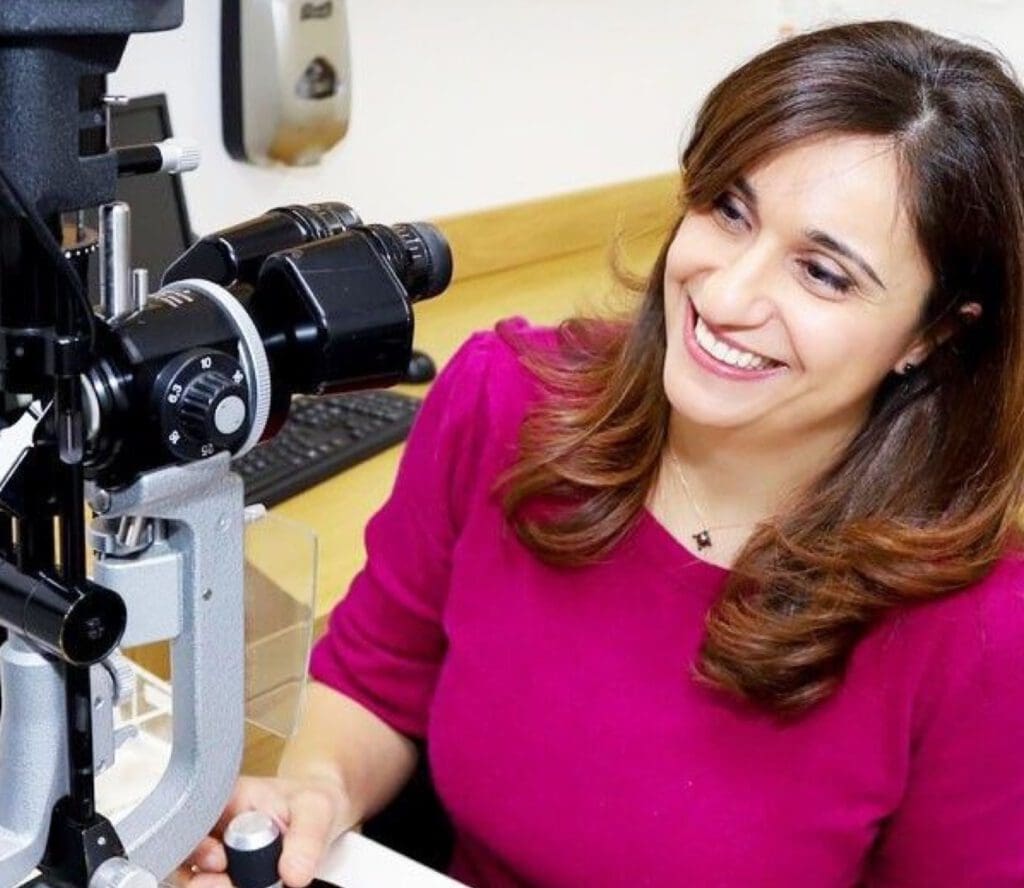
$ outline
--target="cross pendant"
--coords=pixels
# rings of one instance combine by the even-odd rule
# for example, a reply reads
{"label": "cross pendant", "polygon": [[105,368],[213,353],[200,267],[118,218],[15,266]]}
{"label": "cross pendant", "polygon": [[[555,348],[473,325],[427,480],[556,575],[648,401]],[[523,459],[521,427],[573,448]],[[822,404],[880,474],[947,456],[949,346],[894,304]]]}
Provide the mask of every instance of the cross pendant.
{"label": "cross pendant", "polygon": [[693,535],[692,536],[696,543],[699,552],[712,546],[712,542],[709,531],[705,529]]}

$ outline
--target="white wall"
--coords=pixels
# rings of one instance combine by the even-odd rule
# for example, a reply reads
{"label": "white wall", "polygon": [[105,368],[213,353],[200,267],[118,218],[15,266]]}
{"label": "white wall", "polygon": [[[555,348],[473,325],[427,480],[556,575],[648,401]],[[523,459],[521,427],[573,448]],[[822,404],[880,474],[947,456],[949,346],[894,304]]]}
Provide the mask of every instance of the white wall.
{"label": "white wall", "polygon": [[110,86],[126,94],[167,91],[176,132],[202,142],[204,165],[185,179],[195,229],[204,232],[283,203],[333,199],[348,201],[368,220],[385,221],[440,216],[673,170],[678,144],[705,90],[730,67],[772,42],[784,21],[801,27],[826,19],[891,16],[998,43],[1024,70],[1024,0],[609,0],[348,0],[353,66],[353,112],[350,133],[317,167],[261,169],[231,160],[221,144],[219,84],[219,0],[185,0],[185,24],[175,32],[134,37]]}
{"label": "white wall", "polygon": [[801,27],[805,27],[851,19],[886,18],[903,19],[970,42],[986,45],[1006,55],[1024,75],[1024,0],[779,0],[783,16]]}
{"label": "white wall", "polygon": [[777,0],[721,0],[713,5],[685,0],[348,0],[353,76],[353,109],[350,133],[317,167],[260,169],[230,160],[221,143],[219,84],[219,0],[185,0],[185,24],[175,32],[133,37],[111,87],[131,96],[153,91],[167,91],[176,133],[199,139],[205,155],[202,167],[184,178],[195,229],[204,231],[284,203],[334,198],[351,203],[369,220],[384,221],[439,216],[673,170],[679,138],[703,91],[732,65],[771,41],[778,18]]}

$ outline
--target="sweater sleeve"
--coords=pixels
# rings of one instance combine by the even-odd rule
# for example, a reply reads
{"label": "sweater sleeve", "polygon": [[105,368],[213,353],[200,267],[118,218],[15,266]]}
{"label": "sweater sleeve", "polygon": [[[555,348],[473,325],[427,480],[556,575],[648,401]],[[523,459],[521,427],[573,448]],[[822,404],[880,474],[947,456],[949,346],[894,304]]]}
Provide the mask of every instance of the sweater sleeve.
{"label": "sweater sleeve", "polygon": [[994,888],[1024,885],[1024,570],[1018,560],[986,583],[983,595],[968,595],[928,627],[933,637],[929,682],[921,694],[919,720],[906,791],[901,805],[883,829],[867,885],[883,888],[923,888],[929,886],[984,886]]}
{"label": "sweater sleeve", "polygon": [[492,480],[480,477],[479,465],[488,430],[486,387],[492,355],[497,346],[495,333],[482,333],[471,338],[450,361],[431,387],[407,441],[392,493],[383,507],[368,523],[365,533],[367,562],[332,613],[324,636],[314,645],[310,665],[311,676],[362,704],[398,731],[416,739],[425,736],[429,707],[447,644],[442,619],[449,582],[452,549],[474,493]]}

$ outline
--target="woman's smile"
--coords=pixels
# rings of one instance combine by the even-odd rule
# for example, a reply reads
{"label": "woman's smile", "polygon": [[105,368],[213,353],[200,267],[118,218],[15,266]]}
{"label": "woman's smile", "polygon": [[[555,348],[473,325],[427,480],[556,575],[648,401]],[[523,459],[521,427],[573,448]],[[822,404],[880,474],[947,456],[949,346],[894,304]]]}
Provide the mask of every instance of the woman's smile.
{"label": "woman's smile", "polygon": [[684,330],[684,340],[689,354],[698,365],[709,372],[727,379],[746,381],[758,381],[777,376],[789,369],[784,363],[762,354],[747,350],[727,337],[715,333],[698,313],[691,299],[686,298],[686,306]]}

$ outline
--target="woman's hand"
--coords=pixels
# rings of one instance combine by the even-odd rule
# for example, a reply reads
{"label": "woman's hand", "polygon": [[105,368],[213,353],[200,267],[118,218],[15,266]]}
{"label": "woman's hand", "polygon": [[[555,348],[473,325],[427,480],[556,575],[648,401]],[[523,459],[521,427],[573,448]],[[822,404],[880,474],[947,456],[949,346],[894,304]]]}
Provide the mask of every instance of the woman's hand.
{"label": "woman's hand", "polygon": [[230,821],[238,814],[251,810],[263,811],[277,822],[283,834],[283,849],[279,864],[279,871],[283,884],[289,888],[303,888],[313,879],[329,844],[354,824],[347,795],[339,782],[326,778],[319,779],[263,778],[241,777],[229,802],[211,835],[202,840],[177,873],[177,884],[193,888],[230,888],[231,884],[226,874],[227,858],[220,837]]}
{"label": "woman's hand", "polygon": [[284,841],[278,870],[285,888],[304,888],[314,877],[329,844],[348,829],[388,803],[413,773],[418,755],[415,744],[357,702],[315,681],[309,683],[299,726],[284,748],[276,778],[240,778],[233,794],[210,837],[203,840],[176,874],[176,885],[192,888],[231,888],[226,872],[227,860],[221,836],[235,815],[256,809],[275,819]]}

